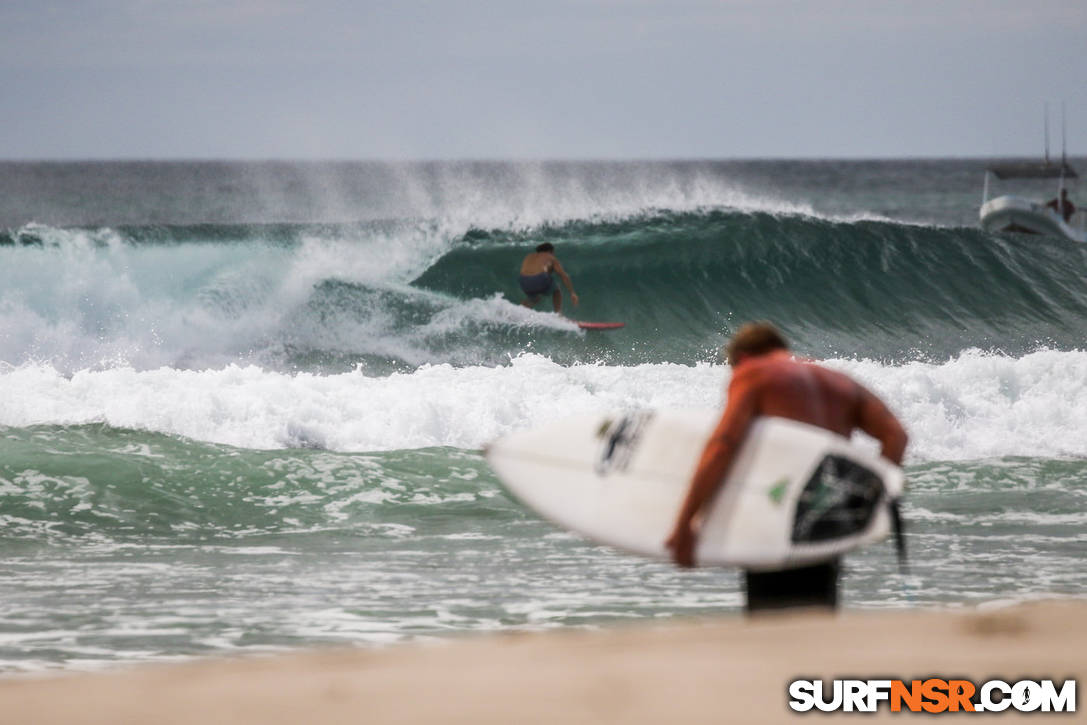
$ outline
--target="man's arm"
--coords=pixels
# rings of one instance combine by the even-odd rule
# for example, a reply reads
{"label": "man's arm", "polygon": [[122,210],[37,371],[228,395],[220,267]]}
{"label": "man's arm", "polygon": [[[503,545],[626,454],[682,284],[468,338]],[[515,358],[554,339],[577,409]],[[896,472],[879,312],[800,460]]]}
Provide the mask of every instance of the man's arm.
{"label": "man's arm", "polygon": [[862,386],[858,385],[860,392],[860,418],[858,427],[881,442],[881,455],[897,465],[901,465],[908,439],[908,435],[899,421],[879,398]]}
{"label": "man's arm", "polygon": [[557,258],[554,258],[554,269],[559,275],[564,285],[567,289],[575,306],[578,305],[578,296],[575,292],[570,278],[563,268],[561,264]]}
{"label": "man's arm", "polygon": [[756,414],[756,396],[753,389],[737,385],[735,376],[730,387],[726,409],[719,423],[707,442],[678,515],[673,531],[664,545],[671,550],[673,560],[680,566],[689,567],[694,566],[694,549],[697,542],[697,536],[692,525],[695,518],[719,488]]}

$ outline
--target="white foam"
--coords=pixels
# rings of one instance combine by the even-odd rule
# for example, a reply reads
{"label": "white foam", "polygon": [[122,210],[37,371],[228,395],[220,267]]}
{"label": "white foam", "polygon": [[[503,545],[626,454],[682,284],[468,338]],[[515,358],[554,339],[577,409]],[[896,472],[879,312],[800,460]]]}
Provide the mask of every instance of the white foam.
{"label": "white foam", "polygon": [[167,368],[145,371],[123,368],[79,372],[68,378],[47,365],[26,365],[0,373],[0,425],[105,423],[112,425],[180,435],[199,440],[262,449],[316,445],[336,451],[368,451],[440,446],[474,448],[507,431],[591,410],[665,405],[711,406],[720,398],[720,372],[709,366],[649,365],[626,368],[591,365],[563,367],[537,355],[519,356],[509,366],[455,368],[448,365],[427,366],[413,372],[374,379],[360,372],[323,376],[305,373],[292,375],[233,365],[217,370],[190,371]]}
{"label": "white foam", "polygon": [[[506,300],[500,292],[489,298],[473,299],[458,301],[439,311],[424,325],[414,333],[420,337],[437,336],[462,331],[470,325],[481,326],[511,326],[546,328],[571,332],[579,331],[576,323],[561,315],[534,310],[519,304],[513,304]],[[550,302],[540,307],[544,310],[550,309]]]}
{"label": "white foam", "polygon": [[[385,377],[369,377],[360,371],[336,375],[287,374],[231,365],[217,370],[193,371],[164,368],[146,371],[124,368],[80,371],[68,378],[49,365],[27,365],[0,371],[0,425],[77,424],[96,422],[183,436],[197,440],[260,449],[311,446],[337,451],[374,451],[439,446],[473,449],[506,432],[562,419],[579,413],[644,407],[719,408],[727,370],[719,366],[656,364],[623,367],[600,365],[561,366],[542,356],[527,353],[500,367],[435,365]],[[867,361],[828,361],[827,366],[846,371],[881,395],[905,423],[911,435],[909,461],[978,459],[1005,456],[1087,456],[1087,352],[1040,351],[1018,358],[969,351],[942,364],[915,362],[896,366]]]}
{"label": "white foam", "polygon": [[[453,331],[469,323],[566,328],[573,326],[495,298],[467,301],[411,287],[406,282],[428,265],[431,255],[441,250],[441,234],[407,225],[394,236],[380,232],[358,239],[308,239],[295,246],[279,247],[253,243],[132,246],[119,241],[115,233],[41,228],[34,232],[49,242],[42,248],[0,248],[0,360],[15,365],[31,361],[47,361],[63,371],[124,366],[145,370],[160,367],[220,367],[232,362],[274,359],[283,344],[337,352],[349,340],[353,351],[395,358],[416,365],[433,359],[427,338]],[[364,286],[373,296],[389,295],[436,311],[429,325],[404,328],[380,303],[365,310],[308,310],[315,286],[329,279]]]}
{"label": "white foam", "polygon": [[46,228],[37,233],[47,241],[43,248],[12,247],[0,250],[0,359],[15,364],[29,360],[51,360],[68,369],[125,363],[148,367],[174,363],[193,354],[207,364],[221,364],[281,327],[283,318],[307,298],[313,279],[290,274],[291,250],[252,244],[190,244],[181,251],[176,246],[134,246],[123,243],[111,230],[92,232]]}
{"label": "white foam", "polygon": [[[574,330],[573,325],[551,315],[542,315],[503,300],[501,296],[466,300],[412,287],[407,283],[444,250],[443,232],[407,224],[388,232],[371,231],[357,239],[306,239],[292,247],[243,242],[233,244],[127,245],[110,230],[95,232],[42,228],[34,232],[48,241],[43,248],[0,247],[0,361],[15,365],[32,361],[49,362],[62,371],[127,366],[145,370],[163,366],[193,368],[220,367],[229,363],[278,362],[286,347],[359,353],[400,360],[412,365],[435,361],[431,338],[482,326],[527,326]],[[354,307],[323,309],[314,288],[329,280],[361,286],[354,296]],[[432,316],[427,324],[405,326],[384,303],[387,298],[418,305]],[[458,359],[446,352],[436,356],[443,360]]]}
{"label": "white foam", "polygon": [[914,362],[892,367],[869,361],[835,361],[828,364],[849,373],[880,393],[907,425],[912,438],[908,455],[919,460],[956,460],[1011,456],[1078,457],[1087,454],[1087,352],[1042,350],[1018,358],[970,350],[942,364]]}

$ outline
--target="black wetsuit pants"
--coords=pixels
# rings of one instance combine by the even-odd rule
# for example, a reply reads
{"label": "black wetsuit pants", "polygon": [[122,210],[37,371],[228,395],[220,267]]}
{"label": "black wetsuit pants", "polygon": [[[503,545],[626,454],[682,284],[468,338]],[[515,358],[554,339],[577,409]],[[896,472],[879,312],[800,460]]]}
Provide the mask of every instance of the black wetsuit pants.
{"label": "black wetsuit pants", "polygon": [[744,571],[746,594],[745,612],[749,613],[761,611],[808,607],[836,609],[838,604],[838,581],[840,569],[840,557],[814,565],[778,571]]}

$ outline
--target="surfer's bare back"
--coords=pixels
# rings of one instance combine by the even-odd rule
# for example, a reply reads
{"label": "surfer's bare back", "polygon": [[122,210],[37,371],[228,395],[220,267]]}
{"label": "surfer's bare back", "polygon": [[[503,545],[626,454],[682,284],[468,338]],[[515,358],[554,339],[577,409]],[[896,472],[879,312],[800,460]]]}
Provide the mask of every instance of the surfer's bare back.
{"label": "surfer's bare back", "polygon": [[528,254],[524,259],[521,266],[519,282],[521,289],[526,295],[526,299],[522,304],[527,307],[534,307],[543,295],[551,292],[555,312],[562,312],[562,295],[551,274],[557,273],[570,294],[573,304],[577,306],[580,298],[574,291],[570,278],[554,254],[554,245],[548,242],[537,245],[535,252]]}
{"label": "surfer's bare back", "polygon": [[[878,397],[846,375],[793,357],[782,334],[770,323],[760,322],[742,326],[727,345],[727,362],[733,369],[724,413],[706,445],[671,534],[666,544],[678,566],[693,567],[697,536],[693,522],[713,496],[735,458],[753,421],[760,416],[775,416],[814,425],[848,438],[856,428],[879,440],[883,457],[900,466],[908,438],[903,426]],[[823,564],[778,572],[747,572],[748,610],[763,608],[763,594],[768,601],[766,608],[795,605],[837,606],[838,559]]]}

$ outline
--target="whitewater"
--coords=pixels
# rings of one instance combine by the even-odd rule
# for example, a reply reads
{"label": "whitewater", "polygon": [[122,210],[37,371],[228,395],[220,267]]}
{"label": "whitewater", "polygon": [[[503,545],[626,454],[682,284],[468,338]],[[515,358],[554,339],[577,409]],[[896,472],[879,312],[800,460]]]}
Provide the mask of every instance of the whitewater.
{"label": "whitewater", "polygon": [[[290,374],[234,365],[212,370],[192,371],[165,368],[139,372],[130,367],[80,371],[67,377],[50,366],[25,365],[0,374],[0,395],[5,401],[0,425],[15,427],[99,424],[180,436],[195,440],[253,449],[313,447],[336,452],[379,451],[445,446],[479,450],[487,441],[525,426],[526,419],[540,425],[579,414],[607,410],[721,407],[729,373],[719,365],[646,364],[624,367],[590,364],[562,366],[537,353],[527,353],[497,367],[426,365],[414,371],[374,378],[360,371],[330,375]],[[1043,350],[1017,358],[970,350],[942,364],[915,362],[894,366],[868,360],[827,360],[824,365],[846,372],[880,395],[910,424],[910,461],[963,460],[1001,456],[1087,457],[1087,441],[1081,433],[1087,425],[1087,353]]]}
{"label": "whitewater", "polygon": [[[0,163],[0,542],[6,561],[0,600],[0,672],[71,669],[347,642],[365,645],[479,630],[603,626],[613,621],[740,610],[741,594],[735,571],[684,571],[591,545],[540,520],[507,496],[479,454],[483,445],[504,433],[598,410],[722,407],[729,374],[719,355],[728,335],[748,319],[772,319],[799,352],[856,378],[885,399],[910,431],[906,517],[914,565],[909,576],[896,573],[889,545],[851,555],[843,589],[846,606],[865,608],[991,603],[1087,593],[1082,554],[1087,538],[1087,283],[1087,249],[1065,240],[986,234],[975,223],[981,161],[858,162],[312,163]],[[572,317],[626,321],[622,330],[585,333],[565,317],[522,307],[515,277],[521,257],[542,240],[553,242],[583,301]]]}

